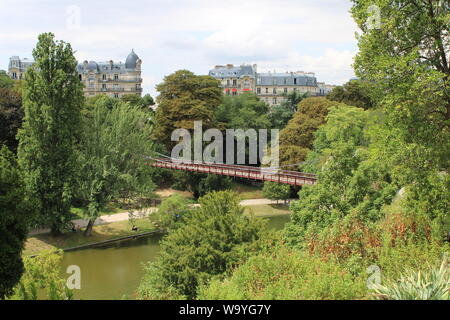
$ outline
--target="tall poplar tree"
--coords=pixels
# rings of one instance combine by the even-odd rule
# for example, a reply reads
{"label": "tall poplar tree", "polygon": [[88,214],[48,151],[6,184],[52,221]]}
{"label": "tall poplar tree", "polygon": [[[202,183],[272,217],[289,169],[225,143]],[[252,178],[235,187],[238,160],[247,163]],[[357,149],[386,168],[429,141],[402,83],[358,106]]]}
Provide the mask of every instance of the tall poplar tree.
{"label": "tall poplar tree", "polygon": [[24,180],[27,191],[37,202],[39,213],[38,219],[39,225],[48,226],[54,234],[59,233],[70,218],[69,210],[71,205],[76,164],[74,150],[79,137],[80,111],[84,100],[82,86],[76,70],[77,62],[74,56],[71,46],[63,41],[56,41],[52,32],[39,35],[37,44],[33,52],[35,63],[26,73],[23,95],[23,102],[25,114],[23,127],[19,132],[19,163],[24,173]]}

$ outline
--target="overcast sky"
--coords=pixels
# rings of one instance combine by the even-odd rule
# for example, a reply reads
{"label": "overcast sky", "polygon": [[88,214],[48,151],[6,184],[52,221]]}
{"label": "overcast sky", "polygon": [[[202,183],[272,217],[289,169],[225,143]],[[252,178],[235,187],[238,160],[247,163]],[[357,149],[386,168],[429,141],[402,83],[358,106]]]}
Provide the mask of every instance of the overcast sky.
{"label": "overcast sky", "polygon": [[274,70],[278,72],[301,71],[315,72],[318,80],[333,84],[343,84],[354,76],[351,65],[356,51],[355,32],[357,28],[349,13],[350,0],[137,0],[0,0],[0,69],[7,69],[10,55],[32,58],[31,53],[39,33],[52,31],[60,39],[71,43],[79,61],[88,60],[106,61],[111,60],[124,62],[132,48],[142,60],[144,93],[156,94],[155,85],[162,81],[163,77],[179,69],[188,69],[198,74],[205,74],[217,64],[228,64],[256,63],[260,72]]}

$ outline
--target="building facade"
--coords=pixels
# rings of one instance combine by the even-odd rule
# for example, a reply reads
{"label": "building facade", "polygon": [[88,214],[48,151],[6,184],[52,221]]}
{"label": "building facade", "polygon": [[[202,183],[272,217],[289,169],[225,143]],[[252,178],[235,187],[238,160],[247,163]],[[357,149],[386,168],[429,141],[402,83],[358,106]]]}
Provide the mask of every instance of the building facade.
{"label": "building facade", "polygon": [[209,75],[219,80],[224,91],[224,95],[238,95],[247,92],[253,92],[262,100],[272,106],[280,103],[285,100],[284,95],[296,91],[303,93],[307,93],[312,96],[322,96],[327,94],[335,86],[326,85],[317,81],[314,73],[300,71],[296,72],[278,73],[257,73],[257,65],[246,65],[236,66],[229,64],[225,66],[217,66],[209,72]]}
{"label": "building facade", "polygon": [[[85,96],[90,97],[99,94],[107,95],[118,98],[123,95],[128,94],[142,94],[142,85],[141,69],[142,61],[133,50],[127,57],[125,63],[119,62],[115,62],[111,60],[106,62],[86,61],[77,65],[77,70],[80,79],[84,86],[83,90]],[[17,80],[23,79],[26,69],[30,67],[34,62],[27,59],[21,59],[16,56],[10,58],[8,73],[11,78]]]}
{"label": "building facade", "polygon": [[254,92],[255,85],[256,81],[256,65],[251,66],[247,65],[236,66],[229,64],[225,66],[218,65],[212,70],[210,70],[209,75],[219,80],[223,89],[224,95],[239,95],[245,92]]}

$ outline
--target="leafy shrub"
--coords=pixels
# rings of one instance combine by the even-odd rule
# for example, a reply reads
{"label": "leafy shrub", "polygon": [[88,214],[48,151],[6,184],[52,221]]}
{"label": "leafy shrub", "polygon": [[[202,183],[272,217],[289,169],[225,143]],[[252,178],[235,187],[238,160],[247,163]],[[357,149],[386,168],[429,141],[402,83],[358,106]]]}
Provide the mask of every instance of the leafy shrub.
{"label": "leafy shrub", "polygon": [[201,206],[192,211],[180,227],[169,229],[168,234],[161,243],[161,252],[157,260],[147,265],[144,276],[138,290],[138,296],[143,299],[187,298],[191,299],[196,296],[198,286],[209,281],[213,276],[220,275],[243,261],[257,250],[260,250],[259,240],[266,236],[265,221],[249,216],[243,215],[244,208],[239,205],[239,197],[235,193],[228,191],[210,193],[199,199]]}
{"label": "leafy shrub", "polygon": [[55,249],[56,250],[43,251],[37,256],[24,258],[25,271],[19,283],[16,287],[13,294],[9,299],[16,300],[35,300],[39,299],[60,300],[69,300],[73,299],[73,292],[67,288],[65,280],[61,278],[59,273],[63,252]]}
{"label": "leafy shrub", "polygon": [[331,261],[326,262],[318,258],[282,247],[271,254],[264,254],[252,257],[247,262],[236,269],[229,278],[224,280],[214,279],[208,286],[204,286],[199,289],[198,299],[216,299],[220,300],[241,299],[268,299],[272,300],[281,299],[291,300],[300,299],[357,299],[365,297],[366,291],[365,284],[362,277],[354,277],[342,267]]}

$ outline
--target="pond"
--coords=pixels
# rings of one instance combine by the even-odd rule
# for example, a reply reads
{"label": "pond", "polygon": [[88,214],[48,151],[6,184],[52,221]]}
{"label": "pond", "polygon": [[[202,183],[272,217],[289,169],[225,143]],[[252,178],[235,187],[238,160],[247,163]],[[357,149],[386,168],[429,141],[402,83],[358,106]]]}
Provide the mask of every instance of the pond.
{"label": "pond", "polygon": [[[142,264],[153,260],[157,257],[160,249],[159,242],[162,236],[161,234],[155,234],[150,236],[130,240],[126,240],[103,246],[94,248],[75,251],[65,253],[62,263],[62,273],[64,278],[67,278],[66,270],[69,265],[76,265],[80,267],[81,271],[81,290],[74,290],[76,299],[122,299],[124,296],[134,300],[134,294],[143,275],[143,269]],[[283,228],[284,224],[289,221],[290,215],[277,215],[279,216],[267,217],[269,227],[278,230]]]}

